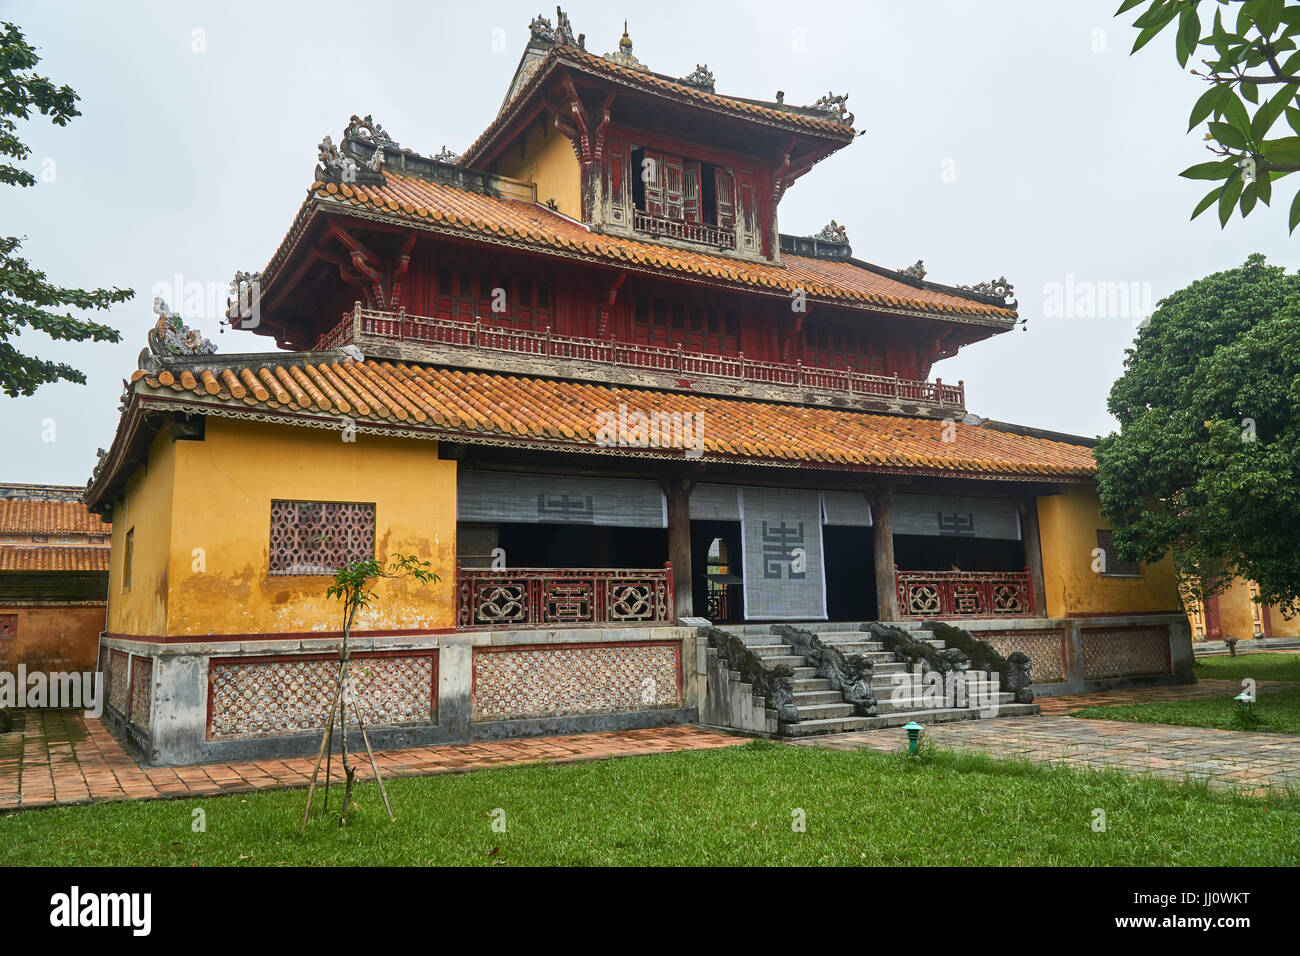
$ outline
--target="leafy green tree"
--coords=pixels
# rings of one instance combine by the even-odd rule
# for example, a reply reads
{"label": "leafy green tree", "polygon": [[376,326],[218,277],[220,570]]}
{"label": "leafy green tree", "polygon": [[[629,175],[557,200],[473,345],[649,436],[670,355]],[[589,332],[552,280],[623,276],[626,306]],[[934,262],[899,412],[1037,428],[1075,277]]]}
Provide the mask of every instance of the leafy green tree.
{"label": "leafy green tree", "polygon": [[1107,403],[1121,430],[1102,439],[1096,449],[1102,510],[1114,526],[1114,544],[1121,558],[1153,561],[1172,551],[1184,591],[1198,597],[1220,591],[1236,576],[1257,581],[1263,602],[1300,610],[1300,331],[1300,276],[1268,264],[1256,253],[1242,267],[1203,278],[1163,300],[1126,355],[1124,375],[1114,384]]}
{"label": "leafy green tree", "polygon": [[[82,290],[51,285],[44,272],[34,268],[20,253],[21,237],[0,237],[0,390],[9,396],[32,395],[40,385],[61,380],[85,384],[85,374],[70,366],[23,354],[10,342],[25,328],[37,330],[56,340],[118,342],[121,334],[110,326],[75,318],[63,308],[102,310],[133,297],[132,290],[112,289]],[[50,118],[55,125],[64,126],[81,113],[75,106],[80,97],[68,86],[57,87],[47,78],[33,72],[40,58],[15,24],[0,21],[0,157],[21,161],[30,157],[30,148],[18,138],[16,120],[30,118],[34,110]],[[32,173],[0,158],[0,183],[28,188],[37,182]]]}
{"label": "leafy green tree", "polygon": [[[1192,219],[1215,205],[1222,226],[1239,207],[1243,219],[1261,202],[1270,206],[1274,181],[1300,169],[1300,55],[1300,3],[1295,0],[1124,0],[1116,15],[1146,4],[1132,25],[1140,31],[1133,47],[1134,53],[1168,28],[1173,28],[1176,60],[1183,68],[1197,54],[1203,67],[1191,71],[1210,85],[1192,107],[1188,131],[1207,121],[1206,146],[1219,159],[1191,166],[1181,176],[1218,183],[1194,208]],[[1289,227],[1292,232],[1300,222],[1300,194],[1298,190],[1290,204]]]}

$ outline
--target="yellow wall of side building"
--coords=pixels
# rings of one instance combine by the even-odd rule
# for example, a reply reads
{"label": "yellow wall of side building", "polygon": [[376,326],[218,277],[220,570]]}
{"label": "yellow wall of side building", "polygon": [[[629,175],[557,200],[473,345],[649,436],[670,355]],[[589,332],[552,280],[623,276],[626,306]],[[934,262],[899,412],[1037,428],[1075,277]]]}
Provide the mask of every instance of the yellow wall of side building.
{"label": "yellow wall of side building", "polygon": [[[1258,633],[1254,618],[1254,611],[1249,582],[1238,577],[1217,598],[1221,638],[1232,637],[1242,641],[1263,635],[1262,630]],[[1267,611],[1269,632],[1272,637],[1300,637],[1300,615],[1287,619],[1278,607],[1269,607]]]}
{"label": "yellow wall of side building", "polygon": [[[127,482],[122,500],[113,507],[107,621],[107,631],[113,634],[156,637],[166,635],[169,594],[169,561],[176,461],[172,436],[164,431],[156,436],[149,451],[147,464],[138,468]],[[130,584],[125,583],[126,540],[129,532],[133,532],[132,541]]]}
{"label": "yellow wall of side building", "polygon": [[1089,484],[1069,488],[1061,494],[1044,496],[1037,499],[1047,612],[1050,617],[1090,615],[1118,615],[1149,612],[1178,612],[1181,607],[1172,560],[1168,556],[1155,564],[1141,564],[1141,576],[1128,578],[1106,577],[1093,570],[1098,529],[1107,529],[1109,525],[1100,514],[1100,505],[1095,486]]}
{"label": "yellow wall of side building", "polygon": [[[341,630],[341,601],[324,597],[332,575],[270,575],[270,511],[272,499],[375,503],[375,556],[386,564],[393,553],[413,554],[432,563],[441,580],[423,587],[411,579],[374,581],[375,603],[359,613],[353,628],[366,631],[446,629],[454,626],[456,463],[438,459],[436,442],[358,434],[355,442],[345,442],[341,431],[208,417],[203,440],[184,440],[156,448],[151,456],[171,459],[173,499],[170,509],[170,548],[152,537],[147,546],[149,564],[166,563],[165,629],[143,632],[127,626],[110,628],[120,633],[165,633],[172,636],[296,633]],[[128,507],[138,515],[149,507],[128,492]],[[119,556],[118,525],[114,526],[114,562]],[[137,531],[137,561],[144,557]]]}
{"label": "yellow wall of side building", "polygon": [[507,147],[497,162],[497,173],[508,177],[536,184],[538,201],[543,203],[553,198],[560,212],[575,219],[582,219],[581,196],[581,172],[578,160],[568,139],[555,130],[548,120],[532,123],[521,138]]}

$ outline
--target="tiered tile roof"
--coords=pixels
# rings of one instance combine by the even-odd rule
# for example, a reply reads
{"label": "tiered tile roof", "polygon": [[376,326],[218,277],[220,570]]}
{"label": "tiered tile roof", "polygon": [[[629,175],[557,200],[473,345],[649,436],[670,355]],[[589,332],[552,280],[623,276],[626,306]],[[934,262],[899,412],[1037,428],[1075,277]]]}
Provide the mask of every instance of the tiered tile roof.
{"label": "tiered tile roof", "polygon": [[957,294],[908,283],[846,261],[823,260],[784,254],[784,265],[749,262],[622,237],[594,233],[581,224],[535,203],[484,195],[447,185],[389,171],[384,184],[313,183],[307,204],[314,198],[332,204],[374,211],[440,231],[451,231],[598,261],[671,271],[734,285],[787,293],[801,287],[809,297],[836,300],[860,307],[953,317],[964,316],[1015,321],[1016,309]]}
{"label": "tiered tile roof", "polygon": [[699,430],[699,460],[829,469],[938,474],[991,478],[1083,479],[1096,472],[1089,447],[961,423],[547,379],[520,377],[374,360],[359,362],[324,353],[274,353],[263,356],[235,356],[224,367],[220,361],[170,362],[161,372],[136,371],[133,388],[147,403],[172,403],[195,413],[244,418],[286,418],[336,428],[344,415],[368,431],[396,431],[475,443],[651,457],[683,458],[683,448],[605,448],[598,434],[603,415],[616,414],[621,406],[647,415],[702,414]]}

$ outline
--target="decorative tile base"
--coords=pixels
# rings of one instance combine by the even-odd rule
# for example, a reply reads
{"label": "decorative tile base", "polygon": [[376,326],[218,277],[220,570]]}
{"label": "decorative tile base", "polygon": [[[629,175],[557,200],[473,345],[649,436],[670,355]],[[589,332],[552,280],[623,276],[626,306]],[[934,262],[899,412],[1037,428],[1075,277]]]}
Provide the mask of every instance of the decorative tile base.
{"label": "decorative tile base", "polygon": [[131,668],[130,693],[130,723],[143,730],[148,730],[153,688],[153,659],[146,657],[133,657]]}
{"label": "decorative tile base", "polygon": [[108,703],[119,714],[126,715],[129,685],[130,656],[127,652],[113,649],[109,653],[109,665],[107,677],[108,685]]}
{"label": "decorative tile base", "polygon": [[1065,636],[1062,630],[1043,630],[1035,631],[1018,630],[1008,631],[979,632],[976,637],[989,643],[1004,657],[1018,650],[1029,656],[1031,663],[1030,678],[1035,683],[1058,683],[1066,680],[1065,650],[1064,646]]}
{"label": "decorative tile base", "polygon": [[1163,626],[1138,626],[1110,629],[1084,628],[1082,634],[1084,677],[1088,680],[1169,673],[1171,669],[1168,629]]}
{"label": "decorative tile base", "polygon": [[[243,739],[321,731],[326,726],[339,665],[337,655],[287,658],[213,658],[210,666],[208,740]],[[437,651],[400,652],[352,656],[351,681],[367,728],[437,722]]]}
{"label": "decorative tile base", "polygon": [[682,706],[680,643],[648,642],[632,644],[582,644],[536,647],[477,648],[473,655],[472,720],[501,720],[646,710]]}

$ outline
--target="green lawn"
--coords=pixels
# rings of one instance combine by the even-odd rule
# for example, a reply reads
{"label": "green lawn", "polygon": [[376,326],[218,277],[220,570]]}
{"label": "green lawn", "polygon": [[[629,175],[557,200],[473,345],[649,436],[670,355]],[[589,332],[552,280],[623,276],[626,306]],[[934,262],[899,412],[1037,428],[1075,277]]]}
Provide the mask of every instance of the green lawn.
{"label": "green lawn", "polygon": [[1127,705],[1113,705],[1093,707],[1076,712],[1072,716],[1090,719],[1103,719],[1224,729],[1293,734],[1300,734],[1300,690],[1277,692],[1261,691],[1251,710],[1253,721],[1249,726],[1241,722],[1238,702],[1228,697],[1188,699]]}
{"label": "green lawn", "polygon": [[[1253,721],[1248,726],[1240,720],[1239,705],[1229,696],[1133,704],[1091,707],[1074,713],[1075,717],[1186,726],[1294,734],[1300,734],[1300,690],[1272,692],[1260,687],[1258,701],[1252,708]],[[1197,678],[1219,678],[1239,681],[1246,678],[1262,681],[1300,681],[1300,654],[1274,653],[1253,653],[1196,659],[1195,670]]]}
{"label": "green lawn", "polygon": [[[859,865],[1292,865],[1299,863],[1300,795],[1249,799],[1122,773],[1068,770],[941,751],[917,759],[859,751],[819,750],[761,741],[734,748],[394,780],[389,785],[399,819],[389,824],[373,784],[359,788],[360,807],[344,830],[328,817],[314,818],[305,835],[298,832],[305,791],[270,791],[213,798],[104,804],[19,812],[0,819],[0,864],[314,865],[319,864],[604,865],[608,864]],[[191,832],[193,810],[206,811],[206,833]],[[1094,809],[1106,810],[1106,831],[1093,832]],[[491,829],[497,807],[505,811],[506,833]],[[806,816],[806,833],[792,827],[800,809]]]}
{"label": "green lawn", "polygon": [[1300,653],[1262,653],[1239,654],[1235,658],[1227,655],[1199,658],[1195,661],[1194,672],[1198,678],[1216,678],[1233,679],[1252,678],[1256,680],[1300,681]]}

